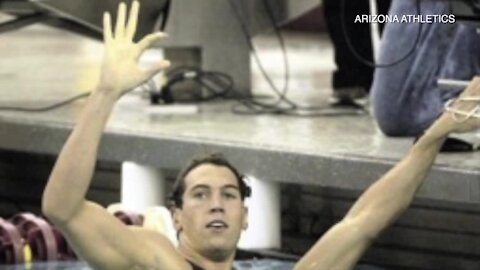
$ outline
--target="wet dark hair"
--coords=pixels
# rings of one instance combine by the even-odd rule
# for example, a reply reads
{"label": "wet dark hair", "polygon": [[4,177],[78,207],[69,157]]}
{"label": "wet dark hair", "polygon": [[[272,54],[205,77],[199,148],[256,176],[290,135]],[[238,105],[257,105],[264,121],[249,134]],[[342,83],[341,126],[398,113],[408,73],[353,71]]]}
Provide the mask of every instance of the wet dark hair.
{"label": "wet dark hair", "polygon": [[210,155],[196,157],[191,160],[179,173],[173,186],[173,189],[169,197],[169,207],[172,208],[173,207],[182,208],[183,204],[183,200],[182,198],[185,191],[185,178],[188,173],[201,165],[207,164],[211,164],[219,166],[225,167],[232,171],[236,178],[238,183],[241,199],[243,202],[245,198],[251,196],[251,191],[250,187],[246,184],[245,180],[245,176],[240,173],[222,154],[219,153],[209,154]]}

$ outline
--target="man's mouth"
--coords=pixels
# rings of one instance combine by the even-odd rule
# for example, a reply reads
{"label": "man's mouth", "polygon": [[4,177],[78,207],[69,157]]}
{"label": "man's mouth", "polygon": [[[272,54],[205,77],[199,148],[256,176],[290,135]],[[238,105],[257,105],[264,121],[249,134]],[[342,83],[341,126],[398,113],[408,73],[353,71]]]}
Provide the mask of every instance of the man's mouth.
{"label": "man's mouth", "polygon": [[224,222],[220,220],[215,220],[208,223],[206,227],[208,228],[219,229],[224,229],[228,228],[228,225]]}

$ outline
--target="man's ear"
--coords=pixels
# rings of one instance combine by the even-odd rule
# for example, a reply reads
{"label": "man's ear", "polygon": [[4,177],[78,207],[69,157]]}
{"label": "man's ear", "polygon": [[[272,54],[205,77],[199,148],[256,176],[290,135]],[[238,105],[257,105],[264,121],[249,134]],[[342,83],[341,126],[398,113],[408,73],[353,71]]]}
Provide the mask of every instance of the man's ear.
{"label": "man's ear", "polygon": [[173,223],[176,231],[178,232],[182,230],[182,217],[181,212],[182,214],[182,209],[177,207],[172,207],[170,210],[172,215]]}
{"label": "man's ear", "polygon": [[248,228],[248,207],[244,207],[244,213],[243,222],[242,229],[245,230]]}

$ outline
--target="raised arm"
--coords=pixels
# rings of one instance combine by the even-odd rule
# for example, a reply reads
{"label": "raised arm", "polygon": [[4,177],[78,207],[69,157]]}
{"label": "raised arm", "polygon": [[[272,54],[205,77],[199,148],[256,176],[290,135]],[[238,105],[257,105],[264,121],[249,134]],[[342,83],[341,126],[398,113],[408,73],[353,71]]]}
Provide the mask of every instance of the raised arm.
{"label": "raised arm", "polygon": [[[360,257],[378,235],[393,222],[407,209],[432,166],[442,144],[449,133],[454,132],[466,132],[480,127],[480,120],[472,118],[462,121],[454,121],[455,115],[449,112],[445,112],[425,133],[410,150],[406,156],[393,168],[365,191],[349,211],[344,219],[329,230],[296,265],[296,270],[328,270],[333,269],[338,270],[351,269]],[[471,112],[477,107],[480,100],[471,97],[480,96],[480,79],[475,78],[457,101],[453,105],[454,109],[463,112]]]}
{"label": "raised arm", "polygon": [[127,6],[120,3],[115,31],[112,32],[110,13],[104,14],[104,37],[106,50],[102,66],[101,77],[97,88],[90,97],[65,145],[61,151],[51,174],[43,196],[42,207],[44,213],[66,236],[76,252],[96,268],[105,269],[129,269],[135,267],[144,267],[150,269],[185,269],[181,259],[167,239],[148,231],[129,229],[114,218],[103,208],[91,202],[86,201],[85,196],[93,175],[97,152],[103,130],[116,102],[124,92],[144,82],[164,68],[169,66],[169,62],[162,60],[157,65],[146,70],[139,67],[138,60],[143,52],[163,37],[163,33],[149,35],[138,43],[133,43],[139,8],[139,1],[134,1],[127,21]]}

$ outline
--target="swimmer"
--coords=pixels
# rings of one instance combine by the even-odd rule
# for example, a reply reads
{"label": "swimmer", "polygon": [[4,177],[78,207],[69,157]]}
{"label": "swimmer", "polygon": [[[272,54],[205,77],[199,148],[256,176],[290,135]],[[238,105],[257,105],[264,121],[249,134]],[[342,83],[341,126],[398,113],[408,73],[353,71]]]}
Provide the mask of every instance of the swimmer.
{"label": "swimmer", "polygon": [[[104,17],[104,37],[106,50],[98,86],[90,97],[71,134],[60,153],[49,179],[42,200],[42,211],[64,234],[79,256],[85,260],[95,269],[106,269],[219,270],[232,269],[238,241],[242,230],[247,228],[247,209],[244,204],[244,199],[249,193],[240,173],[222,157],[213,156],[193,161],[180,173],[172,196],[173,206],[171,210],[179,243],[177,248],[162,234],[147,228],[127,227],[94,202],[87,201],[85,197],[93,175],[98,147],[108,119],[116,102],[123,93],[145,82],[152,76],[168,67],[170,62],[161,59],[155,66],[145,69],[139,66],[138,61],[143,52],[165,37],[164,33],[150,34],[136,44],[132,40],[136,31],[139,2],[134,1],[127,17],[127,5],[120,3],[115,29],[113,30],[110,16],[107,12]],[[480,120],[468,113],[478,106],[479,100],[470,98],[480,96],[480,79],[475,77],[459,99],[451,103],[447,111],[438,118],[397,165],[365,191],[348,212],[344,219],[330,229],[295,266],[295,270],[307,270],[351,269],[379,234],[399,217],[408,207],[429,171],[445,138],[452,132],[467,132],[480,127]]]}

